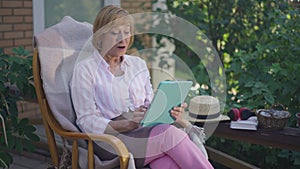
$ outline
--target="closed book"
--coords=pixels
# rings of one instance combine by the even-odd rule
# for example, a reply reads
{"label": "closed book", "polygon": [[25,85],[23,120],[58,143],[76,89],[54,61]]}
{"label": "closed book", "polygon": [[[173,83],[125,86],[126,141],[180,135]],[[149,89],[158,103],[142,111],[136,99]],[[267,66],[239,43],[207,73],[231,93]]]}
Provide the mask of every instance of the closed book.
{"label": "closed book", "polygon": [[230,128],[235,129],[250,130],[257,130],[258,120],[257,122],[257,118],[258,117],[254,116],[246,120],[242,120],[232,121],[230,123]]}

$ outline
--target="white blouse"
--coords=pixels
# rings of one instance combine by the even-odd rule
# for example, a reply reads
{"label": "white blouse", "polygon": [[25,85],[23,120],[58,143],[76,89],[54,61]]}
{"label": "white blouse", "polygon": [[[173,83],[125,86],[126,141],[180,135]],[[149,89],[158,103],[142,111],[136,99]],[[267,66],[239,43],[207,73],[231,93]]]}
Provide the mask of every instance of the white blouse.
{"label": "white blouse", "polygon": [[97,50],[91,56],[81,61],[75,66],[73,76],[70,85],[72,100],[77,117],[76,122],[80,129],[84,132],[103,134],[106,127],[110,120],[120,115],[125,112],[127,112],[143,105],[148,107],[153,97],[153,91],[150,79],[150,75],[145,61],[140,58],[135,56],[125,55],[120,67],[124,72],[123,76],[115,77],[109,70],[109,66]]}

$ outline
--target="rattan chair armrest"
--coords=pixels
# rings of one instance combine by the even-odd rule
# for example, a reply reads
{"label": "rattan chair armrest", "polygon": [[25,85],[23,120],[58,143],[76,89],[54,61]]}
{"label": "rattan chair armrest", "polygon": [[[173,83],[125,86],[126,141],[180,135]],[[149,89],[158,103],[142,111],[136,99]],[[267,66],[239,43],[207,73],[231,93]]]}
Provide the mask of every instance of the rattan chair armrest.
{"label": "rattan chair armrest", "polygon": [[77,140],[78,139],[88,140],[97,141],[101,141],[105,142],[109,144],[115,149],[119,156],[120,160],[120,168],[127,168],[128,163],[129,159],[129,153],[127,148],[123,142],[118,138],[112,135],[106,134],[101,134],[101,135],[89,133],[74,132],[66,131],[62,131],[59,133],[57,133],[63,137]]}
{"label": "rattan chair armrest", "polygon": [[[122,169],[126,169],[128,164],[129,158],[129,153],[127,148],[123,142],[118,138],[112,135],[106,134],[101,134],[101,135],[89,133],[75,132],[65,130],[58,124],[54,118],[54,116],[50,116],[46,112],[47,118],[46,116],[47,122],[56,133],[62,137],[71,139],[74,141],[81,139],[89,141],[91,140],[94,141],[101,141],[105,142],[109,144],[115,149],[119,156],[120,162],[120,168]],[[44,111],[49,113],[51,111],[48,104],[46,99],[41,99],[40,104]]]}
{"label": "rattan chair armrest", "polygon": [[63,135],[61,136],[68,138],[75,139],[79,139],[90,140],[90,139],[94,141],[101,141],[109,143],[115,149],[116,149],[118,154],[122,156],[128,156],[129,158],[129,153],[126,146],[125,145],[120,139],[112,135],[106,134],[101,134],[101,135],[89,133],[73,132],[65,132],[60,134]]}

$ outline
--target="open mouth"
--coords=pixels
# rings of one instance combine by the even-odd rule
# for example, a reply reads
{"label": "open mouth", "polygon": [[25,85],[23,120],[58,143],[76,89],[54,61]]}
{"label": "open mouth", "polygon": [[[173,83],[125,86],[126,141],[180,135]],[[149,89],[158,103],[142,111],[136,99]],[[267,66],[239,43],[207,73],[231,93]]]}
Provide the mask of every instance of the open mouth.
{"label": "open mouth", "polygon": [[123,49],[126,47],[124,46],[119,46],[116,48]]}

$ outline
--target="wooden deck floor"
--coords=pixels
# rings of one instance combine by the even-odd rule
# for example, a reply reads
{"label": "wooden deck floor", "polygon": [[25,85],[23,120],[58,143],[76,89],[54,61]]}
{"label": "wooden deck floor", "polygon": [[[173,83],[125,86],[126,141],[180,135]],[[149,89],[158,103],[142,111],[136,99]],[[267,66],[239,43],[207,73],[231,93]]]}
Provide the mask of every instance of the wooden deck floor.
{"label": "wooden deck floor", "polygon": [[[47,155],[47,152],[42,152],[38,151],[34,153],[23,152],[22,154],[18,153],[12,153],[14,162],[9,167],[9,169],[48,169],[52,168],[50,156]],[[42,149],[41,151],[43,151]]]}

